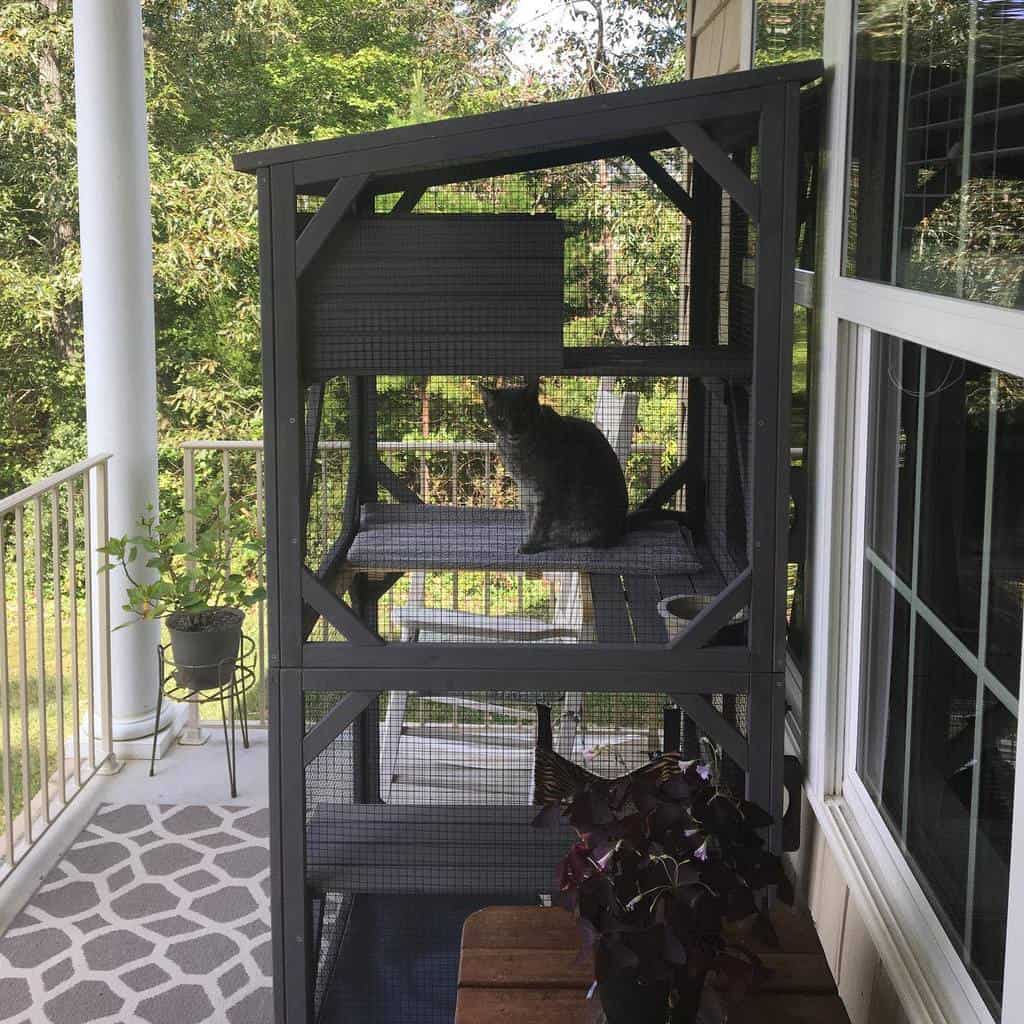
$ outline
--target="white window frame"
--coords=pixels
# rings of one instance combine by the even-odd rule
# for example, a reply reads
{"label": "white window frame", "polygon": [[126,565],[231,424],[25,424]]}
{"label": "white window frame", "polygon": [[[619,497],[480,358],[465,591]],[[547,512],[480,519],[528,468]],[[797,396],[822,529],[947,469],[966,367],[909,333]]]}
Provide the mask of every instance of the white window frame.
{"label": "white window frame", "polygon": [[[853,0],[829,0],[826,6],[825,53],[830,95],[824,166],[824,246],[817,277],[819,346],[812,416],[813,553],[809,627],[811,639],[804,736],[808,796],[826,838],[859,905],[886,970],[911,1020],[955,1024],[995,1024],[992,1016],[899,847],[856,772],[857,732],[860,697],[862,595],[871,337],[874,330],[1024,377],[1024,313],[842,276],[850,77],[855,25]],[[1014,818],[1002,1022],[1024,1021],[1024,874],[1024,812]],[[1018,760],[1015,785],[1024,808],[1024,758]]]}

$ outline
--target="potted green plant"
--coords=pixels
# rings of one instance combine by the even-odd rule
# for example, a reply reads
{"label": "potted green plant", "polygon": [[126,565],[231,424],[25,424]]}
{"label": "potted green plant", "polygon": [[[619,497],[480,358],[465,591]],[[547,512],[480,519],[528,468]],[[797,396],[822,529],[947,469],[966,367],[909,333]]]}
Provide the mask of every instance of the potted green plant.
{"label": "potted green plant", "polygon": [[723,786],[716,765],[682,761],[661,783],[641,771],[614,781],[594,780],[579,788],[571,798],[544,808],[533,822],[537,827],[554,826],[565,817],[580,837],[560,863],[558,877],[563,901],[576,915],[585,940],[594,953],[595,987],[609,1024],[716,1024],[725,1020],[729,1005],[743,997],[765,971],[756,955],[727,935],[725,924],[750,918],[758,936],[774,936],[770,920],[757,903],[759,891],[774,885],[780,898],[792,903],[792,889],[779,858],[768,851],[761,832],[773,819],[753,803],[736,797]]}
{"label": "potted green plant", "polygon": [[[123,609],[141,620],[165,619],[179,684],[191,690],[211,689],[228,681],[234,671],[246,609],[267,596],[259,581],[258,567],[263,556],[263,541],[248,509],[239,503],[210,502],[196,506],[194,540],[189,540],[184,515],[168,515],[158,518],[150,507],[138,518],[139,533],[111,538],[100,551],[110,557],[106,569],[121,567],[128,582]],[[133,574],[140,554],[152,579],[137,579]]]}

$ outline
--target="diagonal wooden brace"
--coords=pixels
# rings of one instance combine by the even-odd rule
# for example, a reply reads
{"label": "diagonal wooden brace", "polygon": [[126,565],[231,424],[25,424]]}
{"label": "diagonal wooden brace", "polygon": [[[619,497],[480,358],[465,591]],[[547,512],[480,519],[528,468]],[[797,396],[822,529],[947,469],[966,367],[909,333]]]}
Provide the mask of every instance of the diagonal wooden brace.
{"label": "diagonal wooden brace", "polygon": [[760,190],[708,133],[697,122],[669,126],[669,132],[687,151],[739,205],[756,224],[760,218]]}
{"label": "diagonal wooden brace", "polygon": [[731,619],[749,603],[751,590],[751,571],[749,566],[739,575],[708,605],[691,622],[688,628],[679,635],[670,645],[671,649],[679,653],[695,651],[710,641],[718,631],[728,624]]}
{"label": "diagonal wooden brace", "polygon": [[322,752],[378,698],[380,691],[365,691],[345,694],[331,709],[302,739],[303,762],[308,765]]}
{"label": "diagonal wooden brace", "polygon": [[357,175],[350,178],[342,178],[338,180],[320,208],[296,240],[295,268],[296,277],[301,278],[336,227],[357,201],[370,179],[370,175]]}
{"label": "diagonal wooden brace", "polygon": [[346,603],[332,593],[307,569],[303,568],[302,575],[302,589],[303,599],[308,605],[322,616],[352,643],[358,646],[378,646],[384,644],[384,640],[374,631],[367,627]]}
{"label": "diagonal wooden brace", "polygon": [[749,762],[747,741],[739,730],[720,714],[708,697],[700,694],[681,694],[675,693],[670,695],[697,724],[706,735],[720,745],[723,751],[746,772]]}
{"label": "diagonal wooden brace", "polygon": [[693,221],[696,211],[695,203],[691,195],[661,163],[651,154],[645,151],[638,151],[632,154],[632,159],[645,173],[648,177],[659,189],[689,220]]}

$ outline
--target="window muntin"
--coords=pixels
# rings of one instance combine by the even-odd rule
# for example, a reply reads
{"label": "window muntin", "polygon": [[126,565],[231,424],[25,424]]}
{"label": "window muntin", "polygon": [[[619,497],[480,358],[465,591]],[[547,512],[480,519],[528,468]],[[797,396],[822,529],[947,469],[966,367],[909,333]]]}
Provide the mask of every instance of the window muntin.
{"label": "window muntin", "polygon": [[[1019,678],[1024,582],[1024,508],[1016,480],[1024,476],[1024,381],[899,339],[878,335],[872,347],[865,553],[864,631],[857,771],[989,1004],[997,1012],[1001,997],[1018,706],[1011,674]],[[998,620],[997,639],[990,641],[990,630]]]}
{"label": "window muntin", "polygon": [[1012,308],[1024,307],[1024,0],[859,0],[849,149],[846,274]]}

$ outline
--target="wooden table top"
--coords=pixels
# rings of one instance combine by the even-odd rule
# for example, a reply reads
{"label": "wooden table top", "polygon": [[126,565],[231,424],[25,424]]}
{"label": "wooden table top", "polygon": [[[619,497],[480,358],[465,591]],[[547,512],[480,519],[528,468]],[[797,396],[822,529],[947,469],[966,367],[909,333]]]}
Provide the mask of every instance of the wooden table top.
{"label": "wooden table top", "polygon": [[[598,1024],[603,1018],[598,999],[586,999],[594,975],[590,956],[582,954],[578,930],[572,916],[561,908],[495,906],[476,912],[466,920],[463,930],[455,1024]],[[729,1024],[850,1024],[812,924],[806,915],[779,908],[771,915],[780,939],[780,948],[765,947],[742,928],[733,929],[733,937],[758,954],[773,973],[765,987],[731,1012]]]}

